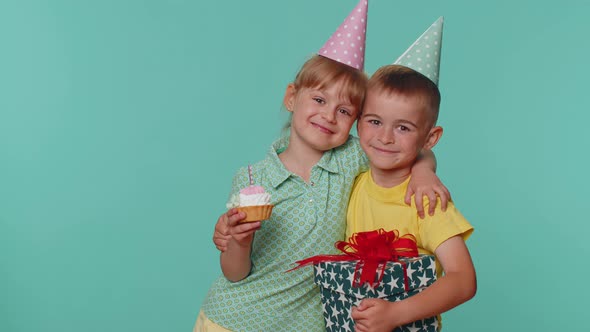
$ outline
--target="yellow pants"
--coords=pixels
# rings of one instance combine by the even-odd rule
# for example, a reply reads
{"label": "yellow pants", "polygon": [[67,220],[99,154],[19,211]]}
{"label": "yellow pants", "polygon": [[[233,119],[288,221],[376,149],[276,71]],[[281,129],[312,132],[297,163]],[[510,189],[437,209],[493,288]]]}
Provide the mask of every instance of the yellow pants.
{"label": "yellow pants", "polygon": [[220,326],[216,324],[207,318],[203,311],[200,311],[196,322],[194,327],[193,332],[231,332],[231,331]]}

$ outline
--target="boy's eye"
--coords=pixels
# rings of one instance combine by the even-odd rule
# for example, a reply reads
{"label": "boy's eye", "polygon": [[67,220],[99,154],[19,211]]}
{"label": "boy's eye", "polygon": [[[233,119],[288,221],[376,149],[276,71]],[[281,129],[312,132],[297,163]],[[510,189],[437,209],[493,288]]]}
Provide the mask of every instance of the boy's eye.
{"label": "boy's eye", "polygon": [[314,97],[313,100],[320,104],[324,104],[325,103],[324,99],[323,99],[319,97]]}
{"label": "boy's eye", "polygon": [[382,123],[378,120],[372,119],[368,121],[370,124],[376,125],[380,125]]}
{"label": "boy's eye", "polygon": [[410,131],[410,128],[403,125],[401,125],[398,127],[400,131]]}

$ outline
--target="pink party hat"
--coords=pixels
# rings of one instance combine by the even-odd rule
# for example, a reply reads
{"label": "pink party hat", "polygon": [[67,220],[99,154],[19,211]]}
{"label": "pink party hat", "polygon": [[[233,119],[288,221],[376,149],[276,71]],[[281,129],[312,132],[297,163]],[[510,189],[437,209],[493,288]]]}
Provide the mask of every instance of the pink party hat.
{"label": "pink party hat", "polygon": [[360,70],[363,70],[364,66],[365,45],[367,20],[368,0],[360,0],[356,7],[352,11],[336,31],[332,35],[329,39],[319,51],[318,54]]}

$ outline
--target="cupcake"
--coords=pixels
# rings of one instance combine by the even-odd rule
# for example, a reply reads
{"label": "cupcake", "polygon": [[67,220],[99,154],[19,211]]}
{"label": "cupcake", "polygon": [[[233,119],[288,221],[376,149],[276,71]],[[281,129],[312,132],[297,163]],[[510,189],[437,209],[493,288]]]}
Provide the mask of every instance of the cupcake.
{"label": "cupcake", "polygon": [[246,218],[241,222],[254,222],[268,219],[272,212],[273,206],[270,202],[271,197],[264,189],[262,186],[250,186],[240,190],[239,197],[240,202],[237,209],[246,213]]}
{"label": "cupcake", "polygon": [[262,186],[253,185],[251,170],[251,166],[249,166],[248,170],[250,181],[250,186],[241,189],[238,195],[234,195],[228,203],[226,208],[237,208],[238,210],[246,213],[246,218],[240,222],[254,222],[268,219],[272,212],[273,206],[270,202],[272,197],[268,194]]}

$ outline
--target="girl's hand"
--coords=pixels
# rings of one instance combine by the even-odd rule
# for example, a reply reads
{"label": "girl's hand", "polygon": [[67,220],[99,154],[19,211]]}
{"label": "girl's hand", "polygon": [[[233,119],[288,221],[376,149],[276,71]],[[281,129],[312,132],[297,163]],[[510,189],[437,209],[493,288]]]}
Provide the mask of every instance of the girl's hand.
{"label": "girl's hand", "polygon": [[244,213],[237,210],[237,209],[233,208],[223,214],[219,217],[214,230],[213,241],[217,249],[222,252],[226,251],[228,242],[231,237],[229,230],[228,224],[232,221],[238,222],[242,220],[246,217]]}
{"label": "girl's hand", "polygon": [[228,215],[230,211],[234,210],[233,208],[226,213],[223,214],[219,217],[214,230],[213,241],[216,247],[219,251],[223,252],[227,250],[227,243],[231,236],[230,236],[227,224],[228,224]]}
{"label": "girl's hand", "polygon": [[437,194],[440,199],[442,212],[446,210],[448,201],[451,199],[450,193],[438,177],[431,169],[414,167],[412,170],[412,174],[405,197],[405,203],[411,206],[411,199],[413,194],[417,211],[420,218],[424,218],[424,205],[423,197],[427,195],[429,202],[429,215],[434,215],[435,208],[437,204]]}
{"label": "girl's hand", "polygon": [[248,247],[251,245],[255,231],[259,229],[261,225],[261,221],[254,222],[250,222],[242,223],[240,222],[246,218],[246,214],[235,209],[231,209],[226,213],[227,223],[227,229],[229,236],[225,243],[227,248],[227,242],[232,239],[241,247]]}

